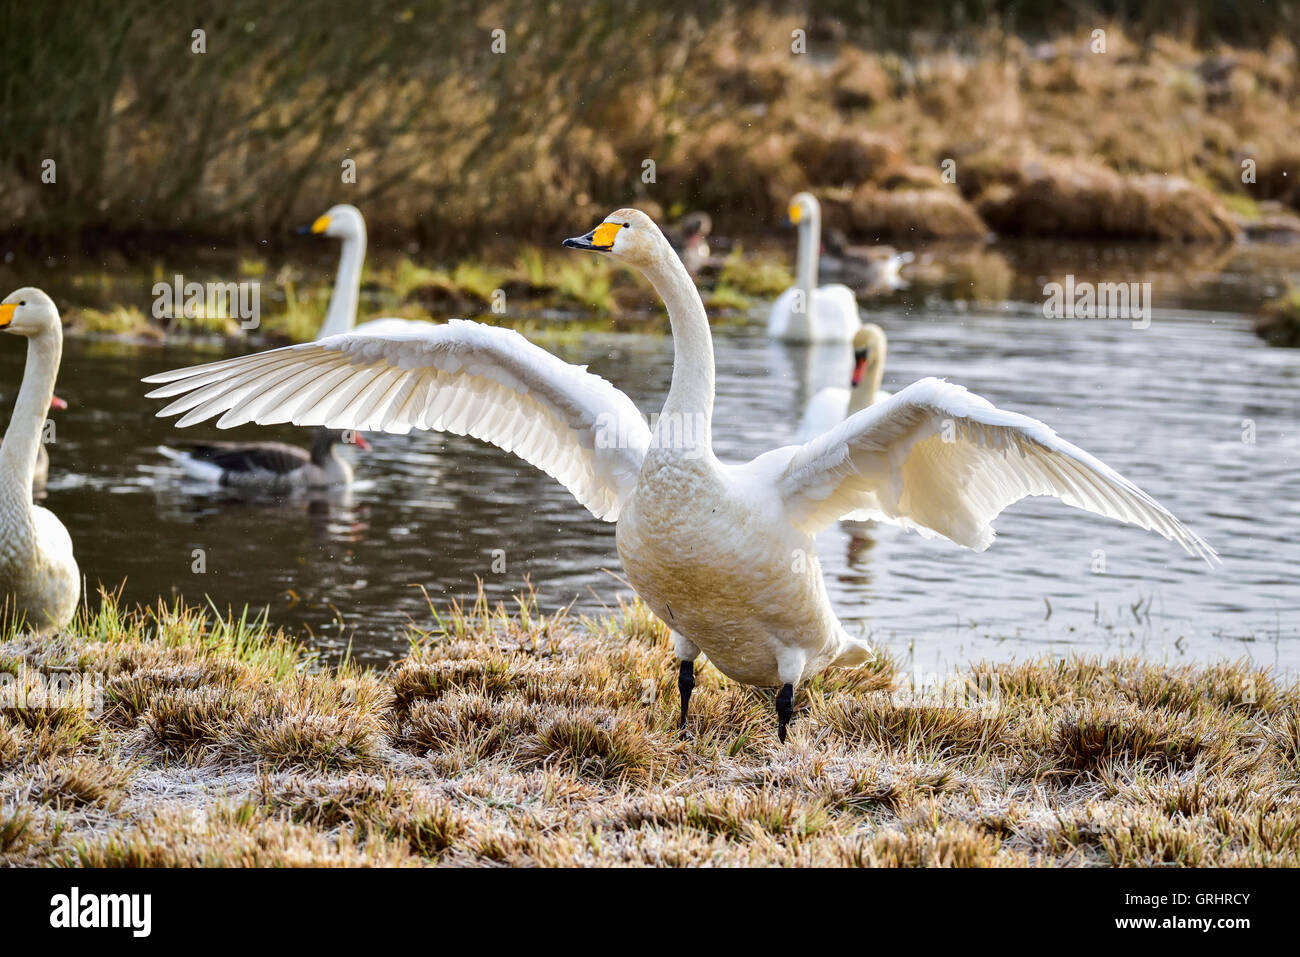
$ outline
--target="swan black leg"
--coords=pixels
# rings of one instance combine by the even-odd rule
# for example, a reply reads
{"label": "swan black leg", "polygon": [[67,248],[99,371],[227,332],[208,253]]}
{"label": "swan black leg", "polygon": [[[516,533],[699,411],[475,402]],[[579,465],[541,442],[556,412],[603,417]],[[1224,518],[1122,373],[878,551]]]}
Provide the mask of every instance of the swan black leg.
{"label": "swan black leg", "polygon": [[786,741],[788,725],[792,719],[793,713],[794,688],[792,684],[788,683],[783,685],[776,697],[775,702],[778,719],[778,737],[781,744]]}
{"label": "swan black leg", "polygon": [[678,683],[681,701],[681,712],[679,728],[685,729],[689,702],[695,683],[694,672],[694,661],[683,660],[680,664]]}

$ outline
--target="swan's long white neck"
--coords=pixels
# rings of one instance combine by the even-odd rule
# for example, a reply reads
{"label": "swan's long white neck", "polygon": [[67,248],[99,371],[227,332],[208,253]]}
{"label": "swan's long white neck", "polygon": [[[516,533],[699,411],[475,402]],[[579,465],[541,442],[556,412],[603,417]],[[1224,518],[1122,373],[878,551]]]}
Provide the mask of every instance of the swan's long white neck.
{"label": "swan's long white neck", "polygon": [[668,246],[665,239],[663,253],[645,273],[667,307],[674,343],[674,363],[671,384],[655,429],[655,449],[651,449],[651,455],[684,451],[696,457],[712,457],[711,425],[715,387],[715,370],[712,337],[706,313],[697,288],[679,257]]}
{"label": "swan's long white neck", "polygon": [[809,206],[807,212],[798,225],[798,240],[796,266],[796,287],[804,291],[810,300],[812,292],[817,287],[820,244],[820,209],[814,204]]}
{"label": "swan's long white neck", "polygon": [[354,328],[357,314],[361,273],[366,251],[366,233],[363,225],[357,223],[358,233],[343,238],[338,270],[328,309],[317,338],[349,332]]}
{"label": "swan's long white neck", "polygon": [[0,448],[0,496],[21,501],[30,507],[32,482],[44,427],[53,392],[61,355],[62,341],[61,327],[56,324],[36,335],[29,337],[25,371],[9,425]]}
{"label": "swan's long white neck", "polygon": [[806,211],[797,226],[797,245],[795,287],[799,294],[792,308],[788,327],[795,333],[794,337],[816,340],[812,333],[816,320],[813,307],[813,297],[817,286],[820,249],[820,209],[816,203],[806,205]]}

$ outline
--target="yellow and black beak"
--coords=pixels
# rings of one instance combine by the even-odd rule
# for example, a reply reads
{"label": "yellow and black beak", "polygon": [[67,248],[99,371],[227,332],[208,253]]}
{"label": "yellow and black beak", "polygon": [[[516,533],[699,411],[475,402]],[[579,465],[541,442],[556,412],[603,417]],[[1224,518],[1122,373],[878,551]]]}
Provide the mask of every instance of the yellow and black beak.
{"label": "yellow and black beak", "polygon": [[604,222],[585,235],[580,237],[565,239],[561,245],[567,248],[608,252],[612,250],[617,233],[624,225],[620,223]]}
{"label": "yellow and black beak", "polygon": [[13,303],[0,304],[0,329],[8,327],[13,320],[17,305]]}
{"label": "yellow and black beak", "polygon": [[329,227],[332,219],[327,215],[322,215],[316,219],[310,227],[302,227],[297,230],[299,235],[319,235],[324,233]]}

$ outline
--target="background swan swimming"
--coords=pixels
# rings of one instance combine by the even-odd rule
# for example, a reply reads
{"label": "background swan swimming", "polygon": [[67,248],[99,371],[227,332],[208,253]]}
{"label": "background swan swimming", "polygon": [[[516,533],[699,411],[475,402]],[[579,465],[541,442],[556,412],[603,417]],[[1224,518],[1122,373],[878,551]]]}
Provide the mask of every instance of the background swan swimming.
{"label": "background swan swimming", "polygon": [[357,325],[361,279],[367,246],[367,232],[364,217],[358,208],[349,204],[339,204],[330,208],[310,225],[299,230],[303,234],[325,236],[340,239],[340,256],[334,284],[326,313],[316,339],[357,330],[374,333],[386,330],[403,331],[418,325],[433,325],[424,321],[393,318],[379,318]]}
{"label": "background swan swimming", "polygon": [[797,230],[797,249],[795,285],[785,291],[773,302],[768,323],[769,336],[792,342],[849,342],[861,324],[857,303],[852,290],[841,284],[817,286],[820,251],[820,203],[810,192],[800,192],[790,202],[787,215]]}
{"label": "background swan swimming", "polygon": [[880,326],[868,322],[855,335],[851,344],[853,364],[848,388],[830,386],[820,389],[808,402],[797,432],[797,441],[806,442],[837,425],[849,416],[889,396],[880,386],[883,379],[888,340]]}

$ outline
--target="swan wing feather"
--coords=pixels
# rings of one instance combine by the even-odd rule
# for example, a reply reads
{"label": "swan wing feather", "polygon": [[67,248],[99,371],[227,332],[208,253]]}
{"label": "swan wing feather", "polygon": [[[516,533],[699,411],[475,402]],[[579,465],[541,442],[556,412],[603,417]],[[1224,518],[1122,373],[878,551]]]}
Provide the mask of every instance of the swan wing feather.
{"label": "swan wing feather", "polygon": [[614,522],[636,483],[650,438],[648,426],[630,399],[607,381],[534,345],[516,331],[455,319],[445,325],[379,320],[356,332],[150,376],[143,381],[161,385],[148,396],[175,398],[158,416],[183,414],[176,426],[183,427],[220,415],[218,427],[278,423],[405,434],[413,428],[470,435],[517,454],[559,481],[598,518]]}
{"label": "swan wing feather", "polygon": [[1053,496],[1065,504],[1154,531],[1213,565],[1218,559],[1214,549],[1141,489],[1090,454],[1064,440],[1040,420],[1002,410],[960,386],[928,377],[857,413],[793,451],[777,482],[790,522],[810,534],[843,517],[870,518],[910,527],[927,536],[937,534],[977,551],[987,548],[995,536],[991,523],[1006,507],[1028,496]]}

